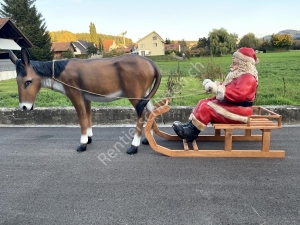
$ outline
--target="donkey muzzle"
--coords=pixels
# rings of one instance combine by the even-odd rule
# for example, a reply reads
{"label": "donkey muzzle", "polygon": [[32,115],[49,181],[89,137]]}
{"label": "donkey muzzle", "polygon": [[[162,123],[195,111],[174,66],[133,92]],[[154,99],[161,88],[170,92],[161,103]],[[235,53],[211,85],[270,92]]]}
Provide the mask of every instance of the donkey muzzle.
{"label": "donkey muzzle", "polygon": [[30,103],[20,103],[19,105],[21,109],[26,110],[33,110],[34,106],[33,108],[34,105]]}

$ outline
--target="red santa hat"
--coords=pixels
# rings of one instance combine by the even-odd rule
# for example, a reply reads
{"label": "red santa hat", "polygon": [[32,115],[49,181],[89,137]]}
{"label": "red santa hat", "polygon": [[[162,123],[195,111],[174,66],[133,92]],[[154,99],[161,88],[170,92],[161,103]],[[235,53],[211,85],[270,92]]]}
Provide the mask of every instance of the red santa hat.
{"label": "red santa hat", "polygon": [[254,65],[258,63],[259,63],[259,59],[257,57],[255,51],[251,48],[243,47],[239,49],[233,54],[233,55],[239,59],[243,61],[252,63]]}

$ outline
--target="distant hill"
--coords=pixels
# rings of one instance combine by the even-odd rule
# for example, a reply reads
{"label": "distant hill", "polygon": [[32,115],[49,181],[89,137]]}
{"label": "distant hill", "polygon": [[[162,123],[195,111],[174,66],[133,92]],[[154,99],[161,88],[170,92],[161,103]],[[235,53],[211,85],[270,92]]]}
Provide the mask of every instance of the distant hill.
{"label": "distant hill", "polygon": [[[89,33],[73,33],[69,31],[65,30],[61,30],[59,31],[50,31],[49,34],[50,32],[51,41],[54,42],[74,42],[78,40],[84,40],[88,42],[91,42]],[[104,40],[113,40],[115,41],[117,45],[122,45],[125,38],[125,41],[128,46],[129,45],[133,44],[133,43],[132,39],[125,37],[124,39],[120,36],[115,36],[111,35],[101,34],[98,33],[98,39],[103,41]]]}
{"label": "distant hill", "polygon": [[[291,35],[293,39],[299,38],[300,36],[300,31],[298,30],[287,29],[285,30],[280,31],[277,33],[275,34],[289,34]],[[272,35],[272,34],[270,35],[268,35],[261,38],[259,39],[270,40]]]}

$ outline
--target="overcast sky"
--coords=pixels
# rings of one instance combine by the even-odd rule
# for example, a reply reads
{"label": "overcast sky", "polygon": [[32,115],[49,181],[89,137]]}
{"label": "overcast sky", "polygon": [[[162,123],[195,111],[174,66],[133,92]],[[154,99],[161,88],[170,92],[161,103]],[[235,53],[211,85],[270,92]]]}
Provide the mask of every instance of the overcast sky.
{"label": "overcast sky", "polygon": [[153,0],[147,1],[139,0],[108,0],[104,1],[96,0],[37,0],[36,3],[37,10],[42,14],[49,31],[67,30],[74,33],[89,32],[89,26],[90,22],[94,23],[96,27],[97,33],[117,35],[122,32],[127,31],[126,37],[131,38],[134,42],[155,30],[164,40],[168,38],[172,40],[197,40],[202,37],[208,37],[209,32],[215,29],[225,28],[228,33],[236,33],[240,38],[250,32],[254,33],[258,38],[287,29],[300,30],[299,15],[300,1],[290,0],[254,0],[248,1],[222,0],[188,0],[184,1],[170,0]]}

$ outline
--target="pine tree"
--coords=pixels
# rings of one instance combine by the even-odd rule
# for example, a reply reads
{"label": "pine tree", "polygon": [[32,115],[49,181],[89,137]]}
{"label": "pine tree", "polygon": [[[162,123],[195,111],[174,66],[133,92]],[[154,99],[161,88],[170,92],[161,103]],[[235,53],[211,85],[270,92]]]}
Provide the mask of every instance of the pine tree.
{"label": "pine tree", "polygon": [[16,25],[32,43],[33,47],[28,49],[30,56],[32,60],[49,61],[53,59],[54,52],[51,49],[51,38],[46,26],[45,21],[42,17],[42,14],[38,12],[34,4],[36,0],[3,0],[3,3],[1,2],[0,16],[5,17],[10,17],[14,21]]}

